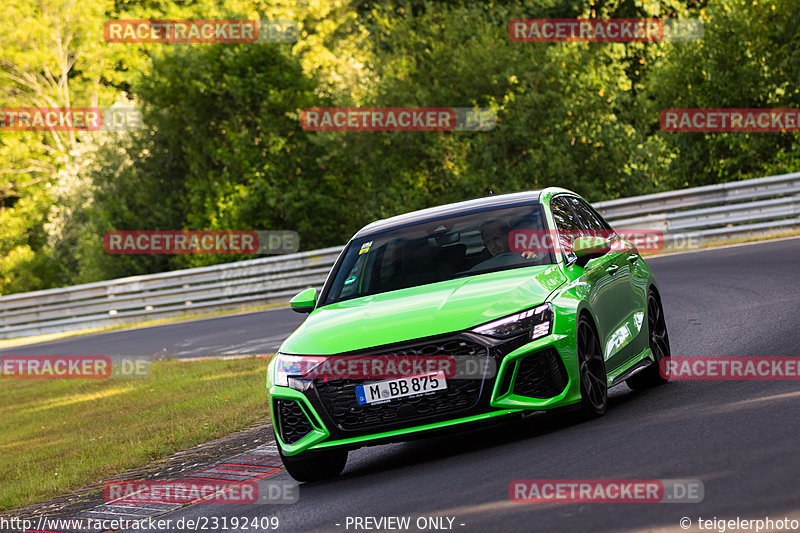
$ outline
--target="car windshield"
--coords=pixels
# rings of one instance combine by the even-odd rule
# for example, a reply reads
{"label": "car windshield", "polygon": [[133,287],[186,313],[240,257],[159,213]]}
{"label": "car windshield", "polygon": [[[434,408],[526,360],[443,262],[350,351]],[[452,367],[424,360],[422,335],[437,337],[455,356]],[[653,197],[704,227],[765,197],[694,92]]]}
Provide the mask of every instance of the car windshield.
{"label": "car windshield", "polygon": [[355,239],[350,242],[339,266],[332,277],[322,305],[326,305],[344,300],[500,270],[550,264],[555,261],[551,250],[537,253],[516,253],[509,251],[509,232],[516,230],[547,230],[541,204],[486,211],[421,223]]}

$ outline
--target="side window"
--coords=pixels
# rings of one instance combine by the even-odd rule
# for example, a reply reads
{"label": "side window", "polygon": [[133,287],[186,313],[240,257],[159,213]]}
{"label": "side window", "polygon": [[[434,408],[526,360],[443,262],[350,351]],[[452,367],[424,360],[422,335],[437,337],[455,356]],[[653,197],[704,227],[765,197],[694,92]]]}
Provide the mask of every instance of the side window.
{"label": "side window", "polygon": [[552,199],[551,204],[551,208],[558,231],[575,231],[579,229],[578,221],[567,205],[563,197],[557,197]]}
{"label": "side window", "polygon": [[552,199],[550,204],[551,209],[558,233],[559,244],[559,248],[563,251],[566,261],[570,261],[575,258],[572,248],[572,241],[578,234],[580,230],[579,224],[574,214],[565,201],[564,197],[559,196]]}
{"label": "side window", "polygon": [[580,229],[584,231],[586,234],[606,237],[610,237],[608,229],[610,229],[594,211],[590,206],[583,201],[575,197],[568,197],[568,201],[578,218]]}

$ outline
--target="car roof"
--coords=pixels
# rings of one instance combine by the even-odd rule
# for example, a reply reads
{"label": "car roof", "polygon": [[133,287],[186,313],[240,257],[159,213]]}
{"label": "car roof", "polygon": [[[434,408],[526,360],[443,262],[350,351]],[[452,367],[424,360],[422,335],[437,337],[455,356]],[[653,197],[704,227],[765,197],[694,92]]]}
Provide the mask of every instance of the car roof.
{"label": "car roof", "polygon": [[357,232],[354,238],[358,238],[424,222],[430,222],[453,217],[504,208],[526,205],[539,204],[541,190],[521,192],[490,196],[415,211],[376,221],[367,225]]}

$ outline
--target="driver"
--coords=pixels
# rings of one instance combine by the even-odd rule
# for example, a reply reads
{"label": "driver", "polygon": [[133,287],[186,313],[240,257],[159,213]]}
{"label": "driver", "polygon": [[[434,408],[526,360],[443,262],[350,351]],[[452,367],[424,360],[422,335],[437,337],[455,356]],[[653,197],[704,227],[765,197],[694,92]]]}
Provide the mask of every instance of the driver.
{"label": "driver", "polygon": [[[508,253],[512,253],[509,248],[509,237],[510,229],[507,222],[502,220],[494,220],[484,223],[480,228],[481,236],[484,244],[484,248],[477,258],[474,264],[478,264],[501,254]],[[520,253],[523,259],[537,259],[538,253],[531,251],[526,251]]]}
{"label": "driver", "polygon": [[501,220],[495,220],[484,223],[480,229],[483,242],[485,247],[482,256],[485,255],[484,260],[510,251],[508,241],[509,228],[506,222]]}

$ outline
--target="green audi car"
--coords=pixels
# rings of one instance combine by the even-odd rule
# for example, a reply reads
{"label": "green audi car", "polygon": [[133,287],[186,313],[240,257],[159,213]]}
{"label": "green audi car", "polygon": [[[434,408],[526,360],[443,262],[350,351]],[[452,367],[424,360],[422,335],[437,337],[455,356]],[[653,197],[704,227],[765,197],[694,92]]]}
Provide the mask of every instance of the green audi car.
{"label": "green audi car", "polygon": [[342,473],[350,450],[364,446],[407,440],[441,431],[463,429],[541,411],[567,408],[592,419],[605,413],[609,388],[625,382],[634,390],[666,383],[670,348],[660,295],[652,272],[633,245],[620,237],[587,201],[566,189],[551,189],[494,196],[422,210],[371,223],[355,234],[340,254],[320,292],[310,287],[290,300],[293,310],[310,315],[284,343],[269,366],[267,380],[269,404],[280,454],[288,472],[298,481],[313,481]]}

